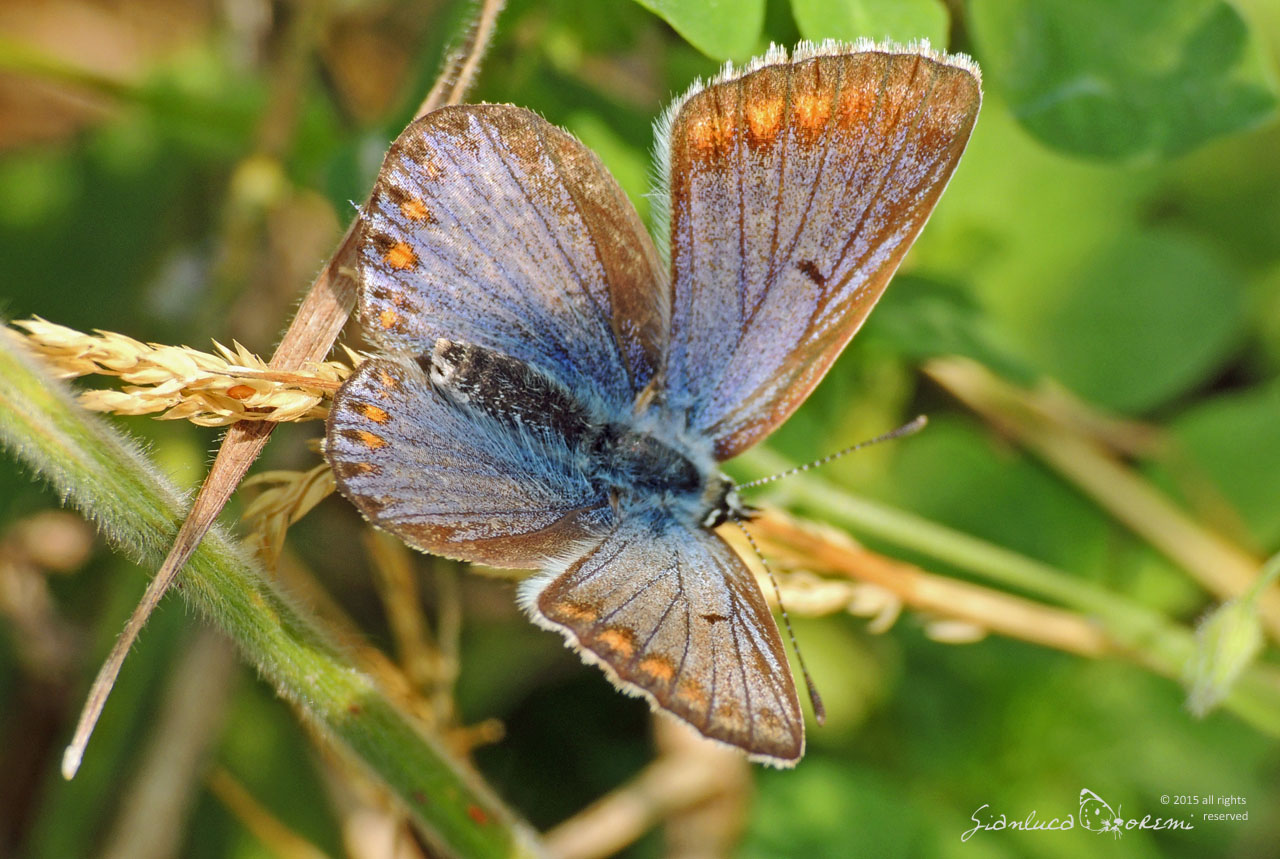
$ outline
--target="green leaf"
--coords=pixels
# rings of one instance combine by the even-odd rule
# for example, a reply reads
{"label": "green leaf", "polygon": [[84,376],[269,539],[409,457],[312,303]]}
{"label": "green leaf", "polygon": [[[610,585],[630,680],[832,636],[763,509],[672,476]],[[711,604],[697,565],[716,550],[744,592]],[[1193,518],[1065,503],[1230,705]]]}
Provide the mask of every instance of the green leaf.
{"label": "green leaf", "polygon": [[860,335],[859,344],[882,343],[894,352],[916,363],[940,356],[959,355],[974,359],[1006,378],[1019,384],[1031,385],[1038,375],[1034,368],[1001,341],[1001,333],[992,326],[979,305],[971,296],[952,286],[923,277],[899,274],[878,304],[866,327]]}
{"label": "green leaf", "polygon": [[1217,370],[1236,347],[1245,321],[1244,285],[1228,263],[1191,238],[1170,232],[1151,231],[1124,236],[1086,256],[1079,264],[1065,268],[1012,298],[1002,312],[1017,315],[1007,321],[1010,338],[1020,340],[1023,352],[1044,371],[1093,402],[1126,413],[1145,412],[1190,390]]}
{"label": "green leaf", "polygon": [[1276,481],[1263,476],[1280,474],[1280,384],[1273,384],[1266,388],[1255,388],[1223,395],[1201,402],[1178,418],[1172,425],[1172,431],[1179,444],[1191,457],[1243,522],[1225,523],[1222,529],[1229,532],[1243,525],[1259,546],[1270,549],[1280,545],[1280,505],[1276,504],[1277,490]]}
{"label": "green leaf", "polygon": [[920,515],[1073,571],[1089,572],[1100,578],[1107,562],[1111,534],[1105,517],[1080,495],[1026,456],[995,443],[970,421],[943,416],[932,420],[926,430],[898,446],[892,472],[882,489],[889,499]]}
{"label": "green leaf", "polygon": [[857,765],[815,757],[793,772],[777,773],[763,770],[758,778],[759,792],[740,854],[747,859],[784,856],[828,857],[833,856],[903,856],[932,854],[935,840],[934,823],[920,808],[921,794],[908,792]]}
{"label": "green leaf", "polygon": [[1026,129],[1046,144],[1079,155],[1108,159],[1166,157],[1184,153],[1214,138],[1256,126],[1272,116],[1277,102],[1274,83],[1257,40],[1237,11],[1223,0],[973,0],[969,7],[971,28],[989,81],[999,88]]}
{"label": "green leaf", "polygon": [[809,40],[837,39],[849,41],[864,37],[879,40],[887,39],[903,43],[927,37],[937,48],[946,46],[949,24],[947,12],[942,0],[792,0],[792,11],[801,34]]}
{"label": "green leaf", "polygon": [[640,4],[665,20],[688,42],[712,58],[722,60],[728,59],[745,60],[755,52],[764,20],[765,0],[635,0]]}

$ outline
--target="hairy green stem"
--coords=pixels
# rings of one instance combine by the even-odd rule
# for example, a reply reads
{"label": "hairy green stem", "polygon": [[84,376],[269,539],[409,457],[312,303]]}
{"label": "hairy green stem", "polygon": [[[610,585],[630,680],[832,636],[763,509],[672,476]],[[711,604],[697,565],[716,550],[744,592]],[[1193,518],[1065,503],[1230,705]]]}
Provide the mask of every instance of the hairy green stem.
{"label": "hairy green stem", "polygon": [[[282,594],[237,549],[225,533],[215,528],[206,536],[183,571],[181,591],[186,600],[235,640],[243,654],[307,720],[356,758],[392,792],[430,840],[451,856],[488,857],[540,855],[533,833],[497,800],[478,777],[453,759],[402,712],[322,634],[316,624]],[[115,544],[146,566],[158,564],[178,528],[185,507],[179,494],[137,448],[103,420],[78,407],[62,384],[46,376],[10,333],[0,334],[0,442],[96,522]]]}

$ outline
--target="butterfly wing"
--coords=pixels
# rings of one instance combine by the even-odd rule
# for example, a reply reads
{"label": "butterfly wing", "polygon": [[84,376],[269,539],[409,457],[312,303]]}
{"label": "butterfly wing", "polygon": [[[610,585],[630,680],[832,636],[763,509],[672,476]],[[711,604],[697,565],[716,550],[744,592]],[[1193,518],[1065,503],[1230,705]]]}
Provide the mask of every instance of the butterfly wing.
{"label": "butterfly wing", "polygon": [[430,353],[438,337],[472,343],[533,365],[576,392],[594,391],[615,408],[627,407],[660,366],[669,322],[666,280],[652,243],[629,200],[598,159],[575,138],[524,109],[500,104],[444,107],[412,123],[390,148],[362,223],[360,310],[368,336],[386,352]]}
{"label": "butterfly wing", "polygon": [[671,339],[666,369],[667,403],[672,412],[686,415],[690,429],[714,438],[717,458],[726,460],[768,434],[803,401],[865,319],[931,212],[957,164],[975,122],[981,97],[977,68],[963,58],[825,45],[788,57],[775,51],[744,73],[721,79],[675,103],[660,128],[659,166],[665,178],[672,276]]}
{"label": "butterfly wing", "polygon": [[661,514],[623,513],[616,528],[595,550],[522,584],[521,601],[537,624],[559,631],[586,661],[598,663],[616,686],[678,716],[708,737],[744,749],[756,760],[791,767],[803,755],[804,735],[800,706],[777,628],[753,575],[726,543],[709,531],[688,528]]}
{"label": "butterfly wing", "polygon": [[518,433],[480,411],[461,408],[444,398],[417,363],[375,358],[362,364],[340,390],[328,420],[325,450],[341,491],[367,518],[419,549],[437,554],[504,567],[537,568],[575,545],[596,542],[612,527],[613,515],[606,494],[564,464],[569,456],[555,433]]}

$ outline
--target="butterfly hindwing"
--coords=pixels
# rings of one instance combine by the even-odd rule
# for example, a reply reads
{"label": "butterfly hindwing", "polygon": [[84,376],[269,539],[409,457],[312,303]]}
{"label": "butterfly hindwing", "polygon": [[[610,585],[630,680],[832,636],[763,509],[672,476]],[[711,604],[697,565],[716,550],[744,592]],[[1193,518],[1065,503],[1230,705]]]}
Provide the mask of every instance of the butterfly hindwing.
{"label": "butterfly hindwing", "polygon": [[561,631],[586,659],[602,665],[612,680],[624,690],[644,695],[651,703],[676,715],[708,737],[745,749],[752,757],[778,765],[792,766],[803,754],[804,734],[799,702],[777,627],[753,575],[731,548],[712,532],[688,527],[659,512],[624,512],[615,531],[591,552],[522,585],[522,600],[536,623]]}
{"label": "butterfly hindwing", "polygon": [[728,459],[773,431],[809,394],[870,311],[938,200],[966,145],[982,98],[976,68],[962,59],[887,50],[851,50],[821,45],[791,58],[774,53],[746,71],[695,90],[672,108],[660,130],[659,163],[665,182],[672,276],[672,334],[666,375],[668,407],[686,415],[691,429],[714,438],[718,459]]}
{"label": "butterfly hindwing", "polygon": [[625,408],[650,380],[662,360],[668,326],[668,290],[653,244],[628,199],[595,155],[574,138],[527,110],[507,105],[472,105],[442,108],[412,123],[389,150],[362,224],[360,309],[367,335],[386,352],[429,353],[441,336],[476,344],[536,366],[576,392],[593,391],[614,408]]}
{"label": "butterfly hindwing", "polygon": [[338,393],[328,423],[325,448],[342,493],[370,520],[418,548],[432,553],[505,567],[536,568],[578,541],[597,539],[611,527],[612,514],[606,494],[564,464],[568,455],[563,438],[552,433],[518,432],[475,409],[459,408],[430,384],[425,370],[416,363],[371,358],[362,364]]}

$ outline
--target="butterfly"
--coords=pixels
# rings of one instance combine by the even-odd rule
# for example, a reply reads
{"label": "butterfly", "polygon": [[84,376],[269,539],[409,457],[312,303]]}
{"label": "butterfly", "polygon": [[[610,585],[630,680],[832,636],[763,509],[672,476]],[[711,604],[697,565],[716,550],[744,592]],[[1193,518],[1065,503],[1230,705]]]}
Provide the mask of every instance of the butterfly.
{"label": "butterfly", "polygon": [[1112,832],[1115,838],[1121,837],[1124,819],[1093,791],[1086,788],[1081,791],[1079,803],[1079,817],[1082,828],[1099,833]]}
{"label": "butterfly", "polygon": [[777,626],[749,568],[715,529],[750,514],[719,465],[764,438],[804,401],[867,316],[930,214],[965,149],[981,102],[980,73],[970,60],[917,48],[829,43],[777,49],[684,94],[658,122],[654,239],[603,164],[574,137],[521,107],[488,104],[444,107],[412,123],[391,146],[360,224],[360,319],[376,352],[341,386],[328,417],[325,450],[341,492],[373,523],[425,552],[501,567],[536,569],[519,589],[519,601],[534,622],[557,633],[620,688],[759,761],[789,767],[804,755],[804,720]]}

